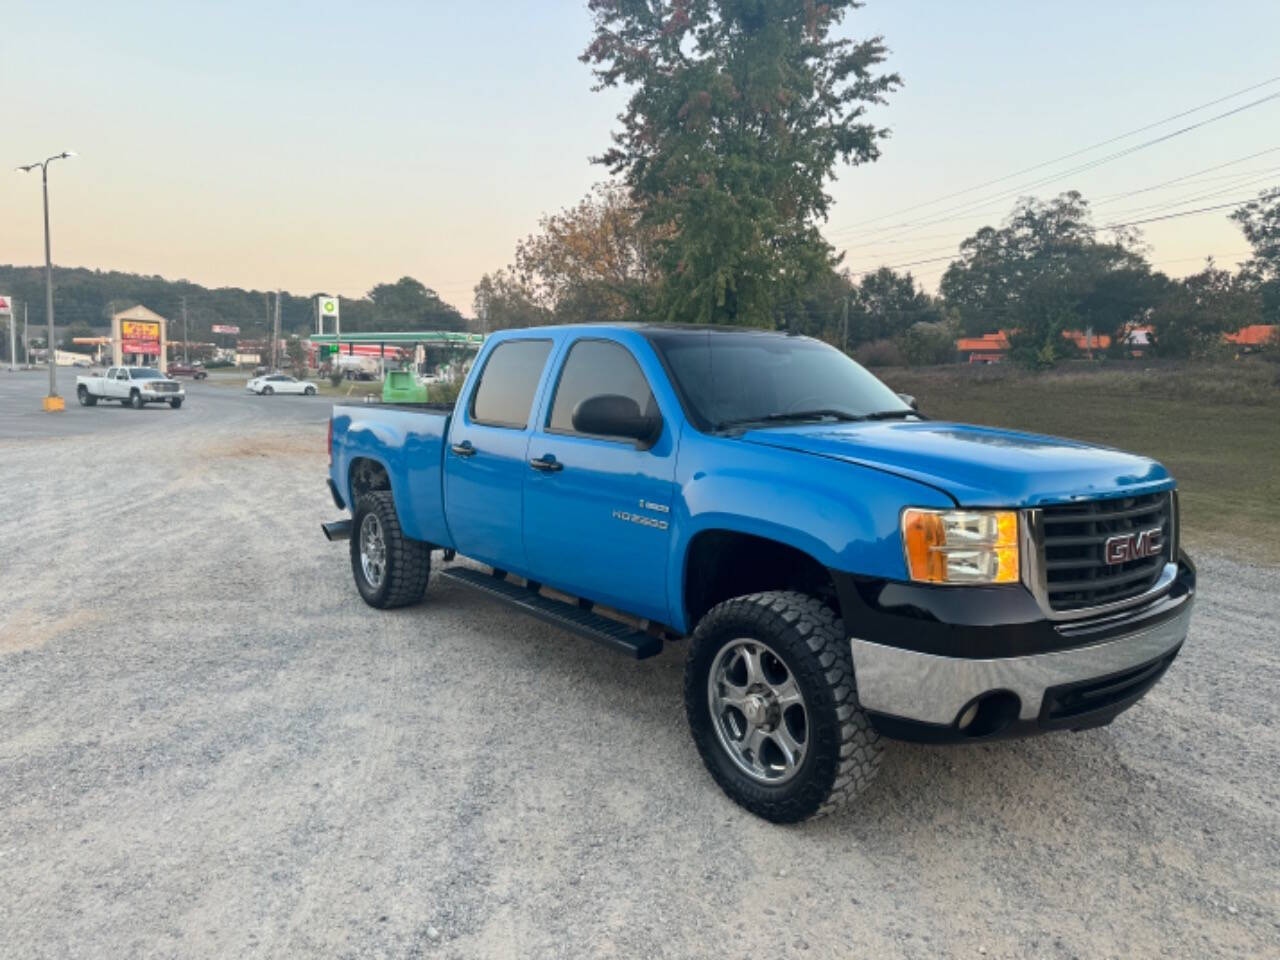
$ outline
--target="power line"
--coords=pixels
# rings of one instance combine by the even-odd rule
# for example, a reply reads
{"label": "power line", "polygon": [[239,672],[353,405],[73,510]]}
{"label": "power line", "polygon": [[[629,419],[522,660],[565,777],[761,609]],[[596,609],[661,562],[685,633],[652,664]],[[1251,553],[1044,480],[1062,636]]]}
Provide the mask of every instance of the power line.
{"label": "power line", "polygon": [[[1246,198],[1189,211],[1184,211],[1125,222],[1102,225],[1096,230],[1112,230],[1206,213],[1238,206],[1253,198]],[[937,263],[959,259],[960,253],[952,255],[930,258],[894,264],[884,264],[873,269],[851,272],[850,276],[863,276],[874,273],[881,269],[895,270],[918,265]]]}
{"label": "power line", "polygon": [[[1205,119],[1062,172],[1055,173],[1047,177],[1006,190],[981,200],[971,202],[942,211],[932,219],[892,225],[864,231],[852,230],[853,235],[887,232],[897,234],[958,218],[950,215],[959,213],[961,218],[972,212],[1026,191],[1091,170],[1103,165],[1157,145],[1221,120],[1280,98],[1280,93],[1275,93]],[[851,233],[850,228],[833,231],[833,236]]]}
{"label": "power line", "polygon": [[928,206],[991,186],[1084,154],[1127,138],[1227,101],[1244,94],[1280,81],[1279,75],[1200,105],[1096,143],[1089,146],[1037,164],[986,182],[885,214],[854,223],[849,226],[871,223]]}

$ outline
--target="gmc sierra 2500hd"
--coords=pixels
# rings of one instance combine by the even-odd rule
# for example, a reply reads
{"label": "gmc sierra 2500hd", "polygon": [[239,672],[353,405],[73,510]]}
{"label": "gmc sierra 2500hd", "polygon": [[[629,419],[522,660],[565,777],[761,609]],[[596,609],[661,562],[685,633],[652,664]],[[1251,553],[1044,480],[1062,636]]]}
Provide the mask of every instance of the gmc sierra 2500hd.
{"label": "gmc sierra 2500hd", "polygon": [[710,774],[737,803],[774,822],[798,821],[848,803],[874,776],[886,738],[942,743],[1098,727],[1138,701],[1160,679],[1187,637],[1196,571],[1179,546],[1175,482],[1160,464],[1132,454],[1049,437],[929,420],[843,353],[815,340],[783,333],[652,326],[599,325],[511,330],[489,338],[453,407],[390,405],[335,406],[330,423],[330,491],[353,518],[323,525],[330,539],[350,538],[350,564],[359,593],[373,607],[402,606],[423,599],[433,551],[467,556],[492,572],[459,563],[440,574],[639,658],[656,654],[665,640],[690,636],[683,697],[693,738]]}

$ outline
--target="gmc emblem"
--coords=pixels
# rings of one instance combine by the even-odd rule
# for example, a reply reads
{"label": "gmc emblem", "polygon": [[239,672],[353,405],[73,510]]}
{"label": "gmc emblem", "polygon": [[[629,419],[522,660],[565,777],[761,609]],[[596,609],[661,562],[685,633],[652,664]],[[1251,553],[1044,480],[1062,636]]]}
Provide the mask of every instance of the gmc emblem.
{"label": "gmc emblem", "polygon": [[1104,544],[1104,556],[1106,565],[1114,565],[1155,556],[1161,553],[1163,547],[1161,526],[1150,529],[1118,535],[1108,538]]}

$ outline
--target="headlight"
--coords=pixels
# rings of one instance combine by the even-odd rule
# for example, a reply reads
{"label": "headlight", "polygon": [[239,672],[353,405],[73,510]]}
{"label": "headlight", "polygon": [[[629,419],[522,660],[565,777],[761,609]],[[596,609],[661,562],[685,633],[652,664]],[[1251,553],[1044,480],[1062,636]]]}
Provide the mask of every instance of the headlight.
{"label": "headlight", "polygon": [[902,532],[908,573],[913,581],[947,584],[997,584],[1018,582],[1019,575],[1018,515],[1016,511],[998,510],[964,510],[946,511],[909,508],[902,513]]}

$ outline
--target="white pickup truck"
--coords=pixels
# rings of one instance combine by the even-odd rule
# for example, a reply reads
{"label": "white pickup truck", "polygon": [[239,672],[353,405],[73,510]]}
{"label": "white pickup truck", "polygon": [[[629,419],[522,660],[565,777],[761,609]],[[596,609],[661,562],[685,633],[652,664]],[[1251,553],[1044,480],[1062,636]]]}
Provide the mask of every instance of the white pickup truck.
{"label": "white pickup truck", "polygon": [[115,400],[141,410],[148,403],[167,403],[174,409],[179,409],[185,398],[185,391],[181,384],[169,378],[158,370],[150,367],[132,366],[110,367],[104,375],[77,376],[77,396],[81,405],[94,406],[100,400]]}

